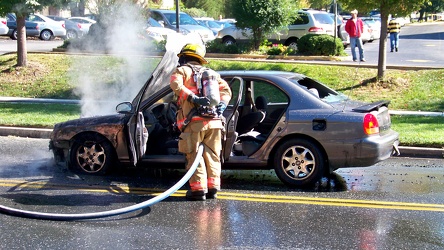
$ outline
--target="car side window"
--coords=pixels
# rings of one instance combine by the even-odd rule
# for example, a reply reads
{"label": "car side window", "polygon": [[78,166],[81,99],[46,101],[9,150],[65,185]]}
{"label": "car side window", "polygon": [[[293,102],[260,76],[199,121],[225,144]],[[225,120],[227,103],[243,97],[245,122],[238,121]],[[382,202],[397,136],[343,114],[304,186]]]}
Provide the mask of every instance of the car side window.
{"label": "car side window", "polygon": [[309,19],[307,14],[303,13],[298,13],[298,17],[294,20],[293,25],[300,25],[307,24],[309,23]]}
{"label": "car side window", "polygon": [[289,102],[289,99],[287,95],[280,89],[274,85],[268,82],[257,80],[259,81],[253,81],[253,98],[255,98],[259,96],[265,96],[269,104],[278,103],[280,104]]}
{"label": "car side window", "polygon": [[151,12],[151,16],[154,20],[159,21],[163,21],[163,19],[161,15],[155,12]]}

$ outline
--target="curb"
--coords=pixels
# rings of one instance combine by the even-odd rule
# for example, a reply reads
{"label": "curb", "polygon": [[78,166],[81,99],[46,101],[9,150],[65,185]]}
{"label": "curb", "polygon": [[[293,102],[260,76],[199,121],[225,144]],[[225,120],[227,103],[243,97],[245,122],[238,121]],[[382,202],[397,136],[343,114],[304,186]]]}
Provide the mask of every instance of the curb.
{"label": "curb", "polygon": [[[40,128],[32,128],[16,127],[12,127],[0,126],[0,136],[13,136],[29,138],[49,139],[52,131],[52,129]],[[402,155],[393,157],[406,157],[427,158],[444,158],[444,148],[438,149],[440,148],[430,148],[416,147],[412,147],[399,146],[400,154]]]}

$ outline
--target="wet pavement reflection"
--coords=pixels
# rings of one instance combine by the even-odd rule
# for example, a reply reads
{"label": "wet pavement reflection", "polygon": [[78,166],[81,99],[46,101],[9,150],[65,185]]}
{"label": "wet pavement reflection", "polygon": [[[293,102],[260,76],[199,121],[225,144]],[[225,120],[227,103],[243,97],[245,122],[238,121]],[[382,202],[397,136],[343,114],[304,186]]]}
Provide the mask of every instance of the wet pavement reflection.
{"label": "wet pavement reflection", "polygon": [[[223,171],[223,189],[218,199],[204,202],[189,202],[184,199],[186,187],[167,199],[146,209],[121,216],[88,221],[61,222],[24,219],[0,214],[0,238],[2,245],[12,249],[16,246],[30,246],[34,249],[60,249],[83,247],[105,249],[165,249],[299,249],[444,249],[444,159],[424,159],[392,158],[369,168],[354,168],[338,170],[312,187],[301,189],[290,188],[281,183],[272,170]],[[28,210],[61,213],[87,213],[119,208],[142,202],[174,184],[184,174],[183,170],[155,170],[147,168],[119,170],[107,176],[83,176],[54,165],[51,154],[47,147],[48,140],[0,137],[1,160],[0,165],[0,204]]]}

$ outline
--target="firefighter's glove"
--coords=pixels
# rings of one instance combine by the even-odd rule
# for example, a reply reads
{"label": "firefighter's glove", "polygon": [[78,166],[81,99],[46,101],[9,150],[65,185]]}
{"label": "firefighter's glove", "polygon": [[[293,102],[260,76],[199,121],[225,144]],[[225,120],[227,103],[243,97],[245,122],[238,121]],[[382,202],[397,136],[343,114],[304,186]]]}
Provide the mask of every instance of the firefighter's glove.
{"label": "firefighter's glove", "polygon": [[199,97],[195,95],[190,95],[189,97],[189,101],[190,101],[196,104],[203,106],[209,106],[210,104],[210,100],[206,97]]}
{"label": "firefighter's glove", "polygon": [[217,112],[218,116],[222,116],[223,113],[227,106],[224,102],[220,102],[216,107]]}

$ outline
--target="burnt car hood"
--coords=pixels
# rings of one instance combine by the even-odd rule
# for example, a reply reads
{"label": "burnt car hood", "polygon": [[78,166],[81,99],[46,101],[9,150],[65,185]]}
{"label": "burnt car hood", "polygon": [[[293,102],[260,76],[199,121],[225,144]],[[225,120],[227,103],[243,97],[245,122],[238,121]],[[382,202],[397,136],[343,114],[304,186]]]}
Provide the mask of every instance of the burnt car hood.
{"label": "burnt car hood", "polygon": [[70,127],[91,127],[98,126],[115,125],[124,124],[128,118],[128,115],[122,114],[112,114],[114,115],[99,116],[89,117],[70,120],[56,124],[54,128],[55,129],[63,127],[63,128]]}

